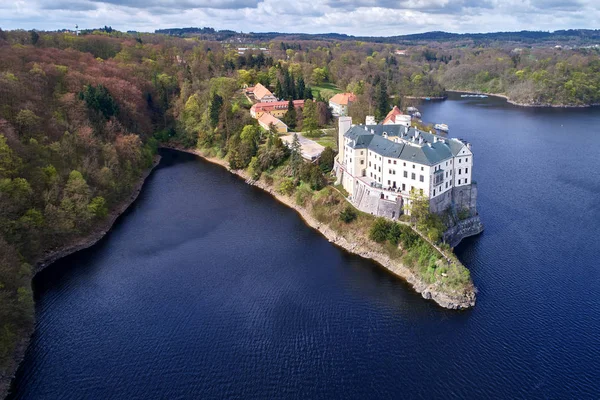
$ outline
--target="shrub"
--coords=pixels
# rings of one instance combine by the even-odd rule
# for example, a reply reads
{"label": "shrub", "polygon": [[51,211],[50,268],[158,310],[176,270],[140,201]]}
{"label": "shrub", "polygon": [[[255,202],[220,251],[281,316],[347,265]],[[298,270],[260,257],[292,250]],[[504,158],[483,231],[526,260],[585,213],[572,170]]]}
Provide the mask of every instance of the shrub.
{"label": "shrub", "polygon": [[392,223],[388,233],[387,235],[387,239],[391,244],[398,245],[399,242],[401,238],[402,233],[402,229],[400,224],[396,223]]}
{"label": "shrub", "polygon": [[357,218],[357,213],[355,209],[351,205],[347,205],[345,209],[340,213],[339,218],[339,219],[345,223],[349,223],[353,221]]}
{"label": "shrub", "polygon": [[307,202],[310,198],[312,198],[313,193],[311,189],[307,184],[303,183],[297,188],[296,192],[296,196],[295,200],[297,205],[305,206]]}
{"label": "shrub", "polygon": [[285,179],[281,181],[277,190],[282,194],[286,195],[290,195],[294,192],[295,186],[293,180],[289,178],[285,178]]}
{"label": "shrub", "polygon": [[369,238],[377,243],[381,243],[387,240],[388,234],[391,228],[392,223],[384,218],[379,217],[381,218],[377,218],[371,227],[369,234]]}

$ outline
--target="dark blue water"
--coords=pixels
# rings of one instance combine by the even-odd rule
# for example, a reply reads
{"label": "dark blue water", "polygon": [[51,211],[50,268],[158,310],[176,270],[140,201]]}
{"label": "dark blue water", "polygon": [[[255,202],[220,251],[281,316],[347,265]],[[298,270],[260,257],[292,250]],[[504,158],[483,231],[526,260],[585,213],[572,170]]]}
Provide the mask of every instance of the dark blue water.
{"label": "dark blue water", "polygon": [[71,399],[364,398],[600,398],[600,110],[530,110],[510,106],[500,99],[447,100],[421,107],[426,121],[449,123],[451,134],[471,140],[475,154],[474,175],[479,184],[479,210],[486,225],[485,234],[462,242],[456,253],[470,269],[479,291],[477,307],[466,312],[446,311],[414,294],[407,285],[374,264],[341,251],[304,225],[295,213],[225,171],[186,154],[165,152],[162,164],[150,177],[138,201],[99,245],[59,261],[34,279],[38,320],[32,343],[15,382],[13,399]]}

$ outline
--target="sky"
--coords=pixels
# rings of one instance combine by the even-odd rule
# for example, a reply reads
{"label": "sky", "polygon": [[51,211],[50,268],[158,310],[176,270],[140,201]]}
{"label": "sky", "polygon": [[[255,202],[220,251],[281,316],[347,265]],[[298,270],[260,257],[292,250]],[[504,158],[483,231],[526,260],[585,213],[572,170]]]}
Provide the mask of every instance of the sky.
{"label": "sky", "polygon": [[77,25],[81,28],[95,28],[107,25],[122,31],[131,30],[152,32],[156,29],[180,27],[208,27],[246,32],[280,32],[327,33],[331,32],[363,36],[387,36],[434,31],[465,33],[527,30],[553,31],[560,29],[598,29],[600,24],[600,0],[35,0],[34,0],[0,0],[0,29],[32,29],[45,30],[72,29]]}

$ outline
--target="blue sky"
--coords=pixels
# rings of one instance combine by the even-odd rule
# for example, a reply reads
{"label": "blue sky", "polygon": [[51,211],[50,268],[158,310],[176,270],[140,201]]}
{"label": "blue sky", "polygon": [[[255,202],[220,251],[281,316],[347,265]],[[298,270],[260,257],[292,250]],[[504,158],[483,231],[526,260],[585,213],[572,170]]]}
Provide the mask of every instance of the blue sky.
{"label": "blue sky", "polygon": [[527,30],[550,30],[577,28],[595,29],[600,27],[600,0],[296,0],[292,1],[278,0],[0,0],[0,29],[32,29],[49,30],[72,28],[77,24],[82,28],[90,28],[108,25],[120,30],[153,31],[158,28],[203,26],[247,32],[263,32],[270,31],[319,33],[332,32],[356,35],[386,36],[439,30],[458,33]]}

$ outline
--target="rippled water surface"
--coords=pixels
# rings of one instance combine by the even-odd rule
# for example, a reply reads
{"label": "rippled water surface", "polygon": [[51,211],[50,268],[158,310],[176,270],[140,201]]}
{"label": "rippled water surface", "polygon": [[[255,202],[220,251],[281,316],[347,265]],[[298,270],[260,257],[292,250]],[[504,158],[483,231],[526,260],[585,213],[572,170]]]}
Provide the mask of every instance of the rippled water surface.
{"label": "rippled water surface", "polygon": [[448,101],[421,106],[425,121],[448,123],[452,135],[471,140],[475,154],[474,178],[479,182],[479,209],[487,229],[481,236],[463,241],[456,252],[471,271],[479,292],[477,307],[466,312],[446,311],[419,297],[405,283],[368,261],[343,252],[306,226],[293,211],[223,170],[187,154],[167,151],[159,168],[150,177],[139,199],[97,246],[61,260],[35,278],[38,323],[25,360],[18,373],[11,398],[38,399],[379,398],[600,398],[600,110],[533,110],[513,107],[498,99],[462,99],[456,96]]}

